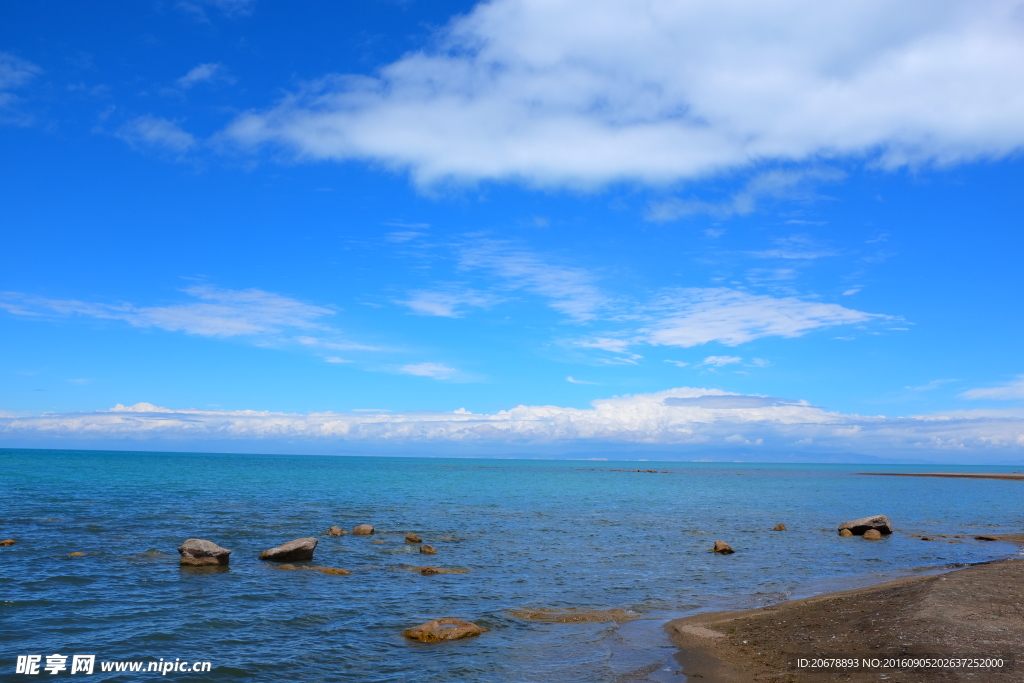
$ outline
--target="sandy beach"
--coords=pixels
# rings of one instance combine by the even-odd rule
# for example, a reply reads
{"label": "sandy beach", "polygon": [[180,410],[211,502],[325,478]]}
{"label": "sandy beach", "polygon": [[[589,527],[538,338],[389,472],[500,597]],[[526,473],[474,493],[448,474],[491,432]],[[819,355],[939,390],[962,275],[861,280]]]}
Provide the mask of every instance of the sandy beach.
{"label": "sandy beach", "polygon": [[[1024,681],[1024,559],[1005,559],[935,575],[901,579],[869,587],[795,600],[761,609],[703,614],[671,621],[666,627],[680,651],[677,657],[685,674],[692,679],[708,683],[743,683],[753,681],[898,681],[905,683],[940,681]],[[822,656],[854,654],[860,657],[883,657],[889,655],[1012,655],[1018,663],[1015,669],[998,673],[987,671],[896,671],[816,672],[791,670],[790,663],[793,654]],[[1024,544],[1024,534],[1002,535],[999,540]]]}

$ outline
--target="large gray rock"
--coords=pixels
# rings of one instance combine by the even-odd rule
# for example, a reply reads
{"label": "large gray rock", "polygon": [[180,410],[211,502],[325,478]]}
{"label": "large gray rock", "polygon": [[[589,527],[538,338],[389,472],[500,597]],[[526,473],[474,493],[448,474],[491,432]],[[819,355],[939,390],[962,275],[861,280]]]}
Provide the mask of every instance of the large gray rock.
{"label": "large gray rock", "polygon": [[283,544],[277,547],[266,550],[260,554],[259,559],[264,560],[282,562],[291,562],[296,561],[311,560],[313,557],[314,550],[318,542],[316,538],[301,538]]}
{"label": "large gray rock", "polygon": [[849,530],[853,535],[863,535],[865,531],[872,529],[877,530],[880,534],[887,535],[892,533],[893,529],[890,521],[888,517],[884,515],[877,515],[875,516],[862,518],[842,523],[838,528],[839,533],[845,529]]}
{"label": "large gray rock", "polygon": [[211,541],[193,538],[186,541],[177,549],[181,556],[179,564],[187,566],[199,566],[228,565],[230,555],[232,551],[219,546]]}

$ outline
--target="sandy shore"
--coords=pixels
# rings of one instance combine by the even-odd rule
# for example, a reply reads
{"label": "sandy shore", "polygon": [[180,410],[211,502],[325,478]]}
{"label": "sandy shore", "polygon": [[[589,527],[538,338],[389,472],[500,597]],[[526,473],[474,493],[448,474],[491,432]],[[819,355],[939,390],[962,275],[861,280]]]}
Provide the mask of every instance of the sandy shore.
{"label": "sandy shore", "polygon": [[[893,681],[908,683],[940,681],[1024,681],[1024,559],[1007,559],[936,575],[903,579],[864,588],[791,601],[762,609],[702,614],[669,622],[667,629],[680,651],[677,658],[689,679],[703,683],[746,683],[756,681]],[[878,657],[903,654],[1013,655],[1018,665],[1009,672],[928,671],[914,672],[884,671],[847,673],[794,671],[789,668],[793,653],[818,655],[843,654]],[[1003,535],[1000,539],[1024,544],[1024,535]]]}
{"label": "sandy shore", "polygon": [[929,473],[899,473],[877,472],[859,472],[858,475],[869,476],[886,476],[919,477],[956,478],[1004,480],[1024,481],[1024,473],[945,473],[941,472]]}

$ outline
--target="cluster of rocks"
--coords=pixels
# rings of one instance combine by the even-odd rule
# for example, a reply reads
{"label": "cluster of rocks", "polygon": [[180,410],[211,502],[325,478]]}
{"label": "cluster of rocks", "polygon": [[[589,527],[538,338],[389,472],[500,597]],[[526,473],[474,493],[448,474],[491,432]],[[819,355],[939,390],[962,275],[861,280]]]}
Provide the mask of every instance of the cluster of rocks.
{"label": "cluster of rocks", "polygon": [[[861,536],[866,540],[879,540],[885,535],[893,534],[893,527],[888,517],[884,515],[876,515],[845,522],[839,525],[838,532],[841,537]],[[717,540],[710,552],[726,555],[736,552],[725,541]],[[787,531],[787,526],[783,523],[777,523],[772,531]],[[999,540],[994,537],[975,536],[979,540]],[[933,540],[925,536],[922,540]]]}

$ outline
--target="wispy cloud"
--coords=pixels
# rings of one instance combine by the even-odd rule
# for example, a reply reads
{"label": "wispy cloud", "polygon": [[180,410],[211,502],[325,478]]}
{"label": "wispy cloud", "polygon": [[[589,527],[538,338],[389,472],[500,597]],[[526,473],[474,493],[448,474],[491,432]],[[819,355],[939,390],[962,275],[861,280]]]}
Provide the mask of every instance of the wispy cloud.
{"label": "wispy cloud", "polygon": [[1000,386],[970,389],[961,393],[960,396],[969,399],[986,399],[1007,400],[1024,399],[1024,375],[1020,375],[1015,379]]}
{"label": "wispy cloud", "polygon": [[601,383],[596,382],[581,380],[575,378],[571,376],[567,376],[566,379],[567,382],[575,384],[588,385],[598,385]]}
{"label": "wispy cloud", "polygon": [[761,200],[768,198],[777,199],[797,199],[808,200],[815,196],[813,188],[822,182],[842,180],[846,175],[835,169],[820,168],[795,170],[771,170],[756,175],[748,181],[743,189],[724,201],[710,202],[694,198],[688,199],[674,198],[650,202],[645,218],[653,222],[668,222],[695,215],[704,214],[720,219],[753,213]]}
{"label": "wispy cloud", "polygon": [[657,321],[639,330],[637,340],[654,345],[690,347],[714,341],[733,346],[768,336],[796,337],[818,328],[864,322],[888,317],[845,308],[839,305],[804,300],[794,297],[776,297],[754,294],[727,288],[690,288],[676,290],[665,295],[653,306],[659,314]]}
{"label": "wispy cloud", "polygon": [[18,113],[20,98],[11,91],[24,86],[37,76],[42,73],[42,69],[33,63],[6,52],[0,50],[0,123],[23,124],[30,124],[31,118],[22,113]]}
{"label": "wispy cloud", "polygon": [[398,369],[402,373],[417,376],[428,377],[434,379],[444,380],[453,378],[459,371],[441,363],[426,362],[424,363],[403,365]]}
{"label": "wispy cloud", "polygon": [[177,123],[166,119],[149,115],[144,115],[131,120],[124,124],[115,132],[115,136],[123,140],[133,147],[151,149],[182,154],[193,148],[197,144],[194,136],[180,128]]}
{"label": "wispy cloud", "polygon": [[193,68],[183,76],[177,79],[176,83],[179,88],[186,90],[200,83],[210,83],[222,80],[227,81],[231,80],[222,64],[214,63],[203,63]]}
{"label": "wispy cloud", "polygon": [[907,386],[903,388],[910,391],[919,392],[932,391],[944,385],[960,381],[956,379],[934,379],[922,385],[916,386]]}
{"label": "wispy cloud", "polygon": [[669,363],[681,368],[689,366],[691,363],[682,361],[666,359],[664,362]]}
{"label": "wispy cloud", "polygon": [[508,288],[530,291],[548,299],[551,307],[577,321],[586,321],[594,318],[598,310],[608,302],[596,285],[594,276],[584,269],[553,264],[526,250],[514,248],[505,243],[492,240],[478,240],[474,245],[463,248],[459,265],[464,269],[485,269],[501,277]]}
{"label": "wispy cloud", "polygon": [[[232,290],[203,285],[193,285],[182,290],[194,301],[158,306],[144,306],[128,303],[108,303],[35,297],[13,292],[0,292],[0,308],[11,314],[39,318],[78,316],[124,321],[134,327],[158,329],[208,337],[251,337],[283,343],[296,342],[304,346],[336,350],[376,350],[372,347],[340,339],[338,332],[325,323],[325,319],[335,315],[335,310],[259,289]],[[321,336],[297,335],[301,332],[316,332]]]}
{"label": "wispy cloud", "polygon": [[325,412],[305,415],[251,410],[175,410],[144,403],[128,406],[118,405],[108,411],[32,416],[0,415],[0,435],[6,438],[36,439],[59,443],[59,439],[150,439],[154,440],[211,439],[306,440],[316,442],[430,442],[517,443],[566,442],[670,444],[703,448],[749,443],[791,451],[812,443],[816,451],[892,453],[894,449],[923,456],[944,452],[970,458],[972,453],[1018,454],[1024,443],[1024,413],[969,411],[952,414],[888,417],[838,413],[798,401],[763,396],[734,394],[715,389],[681,388],[655,393],[620,396],[593,401],[590,408],[582,409],[554,406],[521,406],[485,415],[466,411],[385,414],[377,410],[370,414]]}
{"label": "wispy cloud", "polygon": [[470,289],[459,289],[454,287],[444,290],[414,290],[409,293],[409,298],[396,302],[406,306],[416,314],[434,316],[456,318],[464,316],[467,308],[485,308],[493,305],[499,301],[496,296]]}
{"label": "wispy cloud", "polygon": [[704,366],[721,367],[727,365],[734,364],[742,362],[742,357],[730,356],[708,356],[699,364]]}

